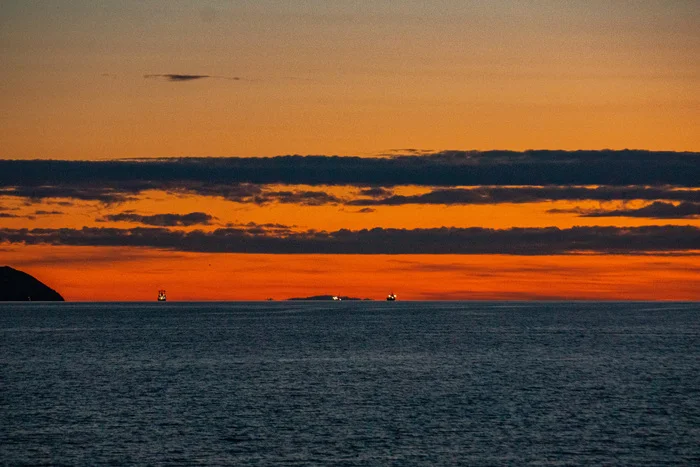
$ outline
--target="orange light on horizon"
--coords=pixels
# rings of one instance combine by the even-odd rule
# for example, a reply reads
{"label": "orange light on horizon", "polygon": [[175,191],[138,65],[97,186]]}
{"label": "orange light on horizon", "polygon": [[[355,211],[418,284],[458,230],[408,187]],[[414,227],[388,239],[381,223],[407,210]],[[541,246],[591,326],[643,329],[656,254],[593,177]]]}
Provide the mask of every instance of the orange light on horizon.
{"label": "orange light on horizon", "polygon": [[337,295],[384,300],[388,293],[394,293],[406,300],[700,300],[700,261],[698,255],[676,256],[581,255],[553,256],[466,255],[295,255],[183,253],[137,248],[4,246],[3,258],[6,263],[35,276],[72,301],[155,301],[158,289],[167,289],[169,301],[284,299],[317,295]]}

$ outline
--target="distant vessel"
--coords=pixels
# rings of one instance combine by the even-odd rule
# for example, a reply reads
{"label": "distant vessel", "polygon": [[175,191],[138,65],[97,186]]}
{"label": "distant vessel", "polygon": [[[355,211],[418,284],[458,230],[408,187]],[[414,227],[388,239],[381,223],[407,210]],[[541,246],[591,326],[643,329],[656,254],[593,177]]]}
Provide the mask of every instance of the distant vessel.
{"label": "distant vessel", "polygon": [[157,301],[162,302],[166,301],[166,291],[163,289],[162,289],[158,291],[158,296]]}
{"label": "distant vessel", "polygon": [[389,301],[396,301],[397,297],[397,295],[392,292],[388,295],[386,300]]}
{"label": "distant vessel", "polygon": [[332,300],[336,301],[340,301],[343,299],[339,296],[332,296]]}

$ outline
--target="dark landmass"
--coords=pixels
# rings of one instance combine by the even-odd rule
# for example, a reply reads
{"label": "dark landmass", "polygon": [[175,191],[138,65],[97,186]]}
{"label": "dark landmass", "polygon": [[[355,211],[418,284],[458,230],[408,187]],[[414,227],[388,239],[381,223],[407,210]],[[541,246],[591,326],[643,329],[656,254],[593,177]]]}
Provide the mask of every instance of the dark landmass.
{"label": "dark landmass", "polygon": [[57,292],[30,275],[21,271],[12,268],[8,266],[4,266],[0,268],[0,301],[64,301],[64,298]]}
{"label": "dark landmass", "polygon": [[[319,295],[315,296],[299,298],[290,298],[286,300],[307,301],[333,301],[334,296],[330,295]],[[365,297],[365,299],[353,297],[343,296],[337,296],[341,300],[353,300],[357,301],[362,300],[372,300]]]}

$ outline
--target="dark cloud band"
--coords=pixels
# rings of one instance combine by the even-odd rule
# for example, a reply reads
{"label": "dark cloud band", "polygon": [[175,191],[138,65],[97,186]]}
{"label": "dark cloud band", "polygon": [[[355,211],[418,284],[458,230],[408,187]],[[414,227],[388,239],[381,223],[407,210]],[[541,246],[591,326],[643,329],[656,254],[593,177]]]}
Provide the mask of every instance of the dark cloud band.
{"label": "dark cloud band", "polygon": [[[622,187],[606,186],[595,188],[562,186],[546,187],[489,187],[434,189],[426,193],[414,195],[395,195],[389,189],[378,187],[359,190],[359,196],[337,196],[321,190],[294,189],[278,190],[267,186],[247,183],[224,185],[205,184],[200,182],[184,183],[180,185],[170,182],[160,184],[141,182],[121,183],[119,187],[69,186],[15,187],[0,188],[0,196],[18,197],[38,201],[49,198],[68,198],[76,200],[97,201],[107,204],[118,203],[133,200],[143,191],[157,189],[178,194],[184,194],[223,198],[233,202],[263,206],[271,204],[296,204],[304,206],[343,205],[364,207],[357,212],[372,212],[372,206],[431,205],[455,206],[512,203],[529,203],[559,201],[657,201],[653,208],[618,211],[610,215],[606,210],[552,209],[549,213],[572,213],[587,217],[625,216],[663,218],[694,217],[700,205],[700,189],[677,189],[670,187]],[[682,202],[678,206],[657,200]]]}
{"label": "dark cloud band", "polygon": [[662,202],[655,202],[640,208],[629,208],[605,210],[606,209],[584,209],[578,208],[567,210],[560,210],[554,209],[547,212],[552,213],[573,213],[583,217],[632,217],[662,219],[700,218],[700,203],[684,202],[677,204]]}
{"label": "dark cloud band", "polygon": [[593,188],[570,186],[520,187],[492,187],[442,189],[436,189],[424,194],[412,195],[394,195],[350,200],[346,204],[358,206],[376,206],[385,205],[390,206],[416,204],[453,205],[519,203],[526,203],[569,200],[574,201],[590,200],[595,201],[626,200],[654,200],[695,201],[700,202],[700,190],[676,189],[669,187],[662,187],[658,188],[635,186],[605,186]]}
{"label": "dark cloud band", "polygon": [[155,226],[168,227],[182,226],[205,225],[210,225],[214,218],[213,216],[202,212],[194,212],[186,214],[180,214],[166,213],[150,215],[143,215],[132,212],[125,212],[116,214],[107,215],[100,221],[106,221],[117,222],[122,221],[138,223]]}
{"label": "dark cloud band", "polygon": [[264,226],[248,225],[205,232],[201,231],[186,232],[161,228],[116,229],[112,228],[54,229],[0,229],[0,242],[27,244],[71,245],[76,246],[117,246],[148,247],[182,251],[235,253],[306,254],[489,254],[534,255],[568,254],[582,252],[624,254],[700,252],[700,229],[692,226],[651,226],[628,228],[609,227],[539,228],[515,228],[503,230],[480,228],[388,229],[379,228],[355,231],[343,229],[331,232],[319,231],[296,232],[282,228],[268,228]]}
{"label": "dark cloud band", "polygon": [[521,152],[499,151],[477,152],[453,151],[425,155],[372,158],[325,156],[282,156],[267,158],[184,158],[116,161],[0,160],[0,187],[81,186],[88,184],[93,187],[108,186],[118,188],[141,184],[188,186],[199,183],[218,185],[245,184],[357,185],[368,186],[417,185],[428,186],[518,186],[565,185],[660,186],[698,187],[700,181],[700,153],[661,152],[631,150],[627,151],[529,151]]}

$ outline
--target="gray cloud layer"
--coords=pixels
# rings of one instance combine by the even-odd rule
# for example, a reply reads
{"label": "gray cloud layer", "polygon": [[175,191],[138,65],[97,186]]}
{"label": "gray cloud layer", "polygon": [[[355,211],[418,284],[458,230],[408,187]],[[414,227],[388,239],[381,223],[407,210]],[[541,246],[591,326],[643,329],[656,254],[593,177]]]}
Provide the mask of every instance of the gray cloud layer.
{"label": "gray cloud layer", "polygon": [[25,198],[36,201],[48,198],[70,198],[75,200],[92,201],[98,201],[107,204],[123,202],[132,199],[141,192],[151,187],[151,185],[143,182],[131,183],[123,183],[118,186],[94,186],[87,182],[82,182],[72,186],[62,185],[34,186],[24,186],[18,185],[10,187],[0,188],[0,196],[8,196]]}
{"label": "gray cloud layer", "polygon": [[607,186],[592,188],[569,186],[549,186],[547,187],[490,187],[443,189],[436,189],[424,194],[414,195],[392,195],[373,198],[349,200],[346,204],[360,206],[423,204],[454,205],[483,204],[516,203],[524,203],[548,201],[579,200],[607,201],[612,200],[677,200],[700,201],[700,190],[680,190],[669,187],[658,187],[654,188],[637,186]]}
{"label": "gray cloud layer", "polygon": [[165,213],[150,215],[143,215],[132,212],[124,212],[116,214],[107,215],[100,221],[114,221],[112,222],[123,221],[141,223],[147,225],[166,227],[202,225],[210,225],[214,217],[208,214],[201,212],[194,212],[186,214],[181,214]]}
{"label": "gray cloud layer", "polygon": [[[275,203],[310,206],[331,205],[344,205],[364,207],[357,212],[365,213],[374,211],[369,206],[432,205],[472,205],[545,202],[566,200],[573,201],[628,201],[633,200],[656,201],[653,206],[634,210],[616,210],[610,215],[607,210],[553,209],[549,213],[573,213],[585,217],[600,217],[623,216],[659,218],[691,218],[696,215],[700,204],[700,190],[678,189],[667,187],[615,187],[607,186],[595,188],[559,186],[551,187],[481,187],[473,188],[435,189],[427,193],[415,195],[394,195],[390,189],[378,187],[361,189],[358,197],[339,197],[320,190],[274,190],[266,186],[247,183],[234,185],[214,185],[197,182],[186,186],[175,186],[169,183],[158,188],[172,193],[219,197],[235,202],[262,206]],[[107,204],[118,203],[133,200],[141,191],[157,188],[153,183],[135,182],[121,191],[113,187],[16,187],[0,189],[0,195],[25,198],[36,202],[48,198],[66,198],[97,201]],[[681,201],[680,206],[656,200]]]}
{"label": "gray cloud layer", "polygon": [[[271,158],[182,158],[149,160],[87,161],[35,160],[30,161],[0,160],[0,195],[18,197],[36,201],[48,198],[63,198],[98,201],[107,204],[128,201],[146,190],[162,190],[175,193],[219,196],[231,201],[261,205],[273,203],[292,203],[304,205],[345,204],[364,207],[415,204],[452,205],[518,203],[565,200],[628,200],[700,202],[700,153],[632,151],[524,151],[454,152],[378,158],[320,156],[283,156]],[[342,199],[320,190],[272,189],[269,184],[320,184],[359,186],[359,196]],[[410,196],[393,194],[391,187],[404,184],[435,187],[429,193]],[[476,188],[449,188],[450,185],[481,185]],[[598,185],[597,189],[581,185]]]}
{"label": "gray cloud layer", "polygon": [[447,186],[561,185],[663,186],[697,187],[700,182],[700,153],[690,153],[626,150],[622,151],[527,151],[523,152],[501,151],[452,151],[425,155],[372,158],[325,156],[282,156],[267,158],[181,158],[148,160],[92,161],[34,160],[30,161],[0,160],[0,187],[102,187],[106,186],[121,190],[141,185],[186,187],[203,183],[216,185],[249,184],[285,184],[387,186],[400,185]]}
{"label": "gray cloud layer", "polygon": [[634,217],[664,219],[697,218],[700,217],[700,203],[684,202],[677,205],[672,203],[660,202],[655,202],[640,208],[628,208],[607,210],[603,209],[598,209],[588,210],[579,208],[568,210],[550,210],[549,213],[575,213],[582,217]]}
{"label": "gray cloud layer", "polygon": [[269,228],[255,224],[206,232],[201,231],[187,232],[157,228],[116,229],[112,228],[54,229],[0,229],[0,242],[33,244],[96,246],[141,246],[183,251],[247,253],[336,254],[490,254],[545,255],[587,252],[625,254],[684,252],[700,249],[700,229],[692,226],[650,226],[629,228],[607,227],[578,227],[563,229],[553,227],[537,228],[514,228],[503,230],[480,228],[387,229],[379,228],[355,231],[343,229],[331,232],[319,231],[292,232],[281,226]]}

